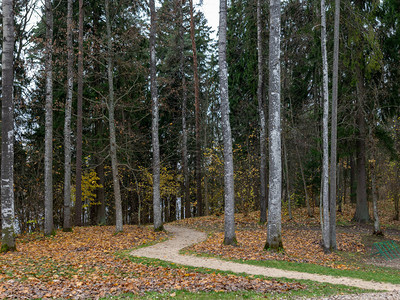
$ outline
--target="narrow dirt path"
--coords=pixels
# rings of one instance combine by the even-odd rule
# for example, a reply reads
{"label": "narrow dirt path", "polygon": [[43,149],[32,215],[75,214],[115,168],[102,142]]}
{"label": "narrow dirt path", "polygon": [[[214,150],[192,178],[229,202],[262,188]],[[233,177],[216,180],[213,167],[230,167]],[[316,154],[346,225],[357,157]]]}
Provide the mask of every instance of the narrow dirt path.
{"label": "narrow dirt path", "polygon": [[300,280],[310,280],[323,283],[339,284],[356,287],[364,289],[370,289],[378,291],[400,291],[400,285],[386,283],[366,281],[359,279],[313,274],[294,271],[290,271],[264,267],[248,265],[211,258],[206,258],[179,254],[180,250],[195,243],[201,242],[207,238],[206,234],[189,228],[166,225],[165,229],[173,234],[173,237],[166,241],[155,245],[135,250],[130,253],[134,256],[140,256],[159,259],[188,266],[215,269],[225,271],[231,271],[237,273],[245,273],[253,275],[261,275],[276,278],[286,278]]}

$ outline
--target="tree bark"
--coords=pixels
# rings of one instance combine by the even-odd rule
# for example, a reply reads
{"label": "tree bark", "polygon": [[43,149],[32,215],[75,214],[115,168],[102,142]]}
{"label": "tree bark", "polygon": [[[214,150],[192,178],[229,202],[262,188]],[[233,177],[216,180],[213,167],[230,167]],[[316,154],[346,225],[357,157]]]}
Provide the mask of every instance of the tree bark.
{"label": "tree bark", "polygon": [[286,144],[286,139],[284,136],[283,142],[284,160],[285,168],[286,186],[287,197],[288,205],[288,214],[289,220],[292,220],[293,216],[292,218],[291,202],[291,198],[290,183],[289,176],[288,161],[287,156],[288,156]]}
{"label": "tree bark", "polygon": [[335,10],[334,33],[334,43],[333,66],[332,89],[332,105],[331,128],[331,153],[330,176],[330,246],[333,250],[337,250],[336,233],[336,201],[337,197],[336,193],[337,181],[336,177],[337,155],[337,114],[338,92],[338,76],[339,54],[339,37],[340,15],[340,0],[335,0]]}
{"label": "tree bark", "polygon": [[373,160],[371,164],[371,169],[370,167],[371,173],[371,181],[373,206],[374,222],[374,230],[373,234],[376,235],[383,235],[383,233],[380,227],[380,223],[377,204],[378,202],[378,196],[376,188],[375,168],[375,160]]}
{"label": "tree bark", "polygon": [[281,21],[280,0],[270,0],[270,27],[269,50],[269,140],[269,186],[268,209],[267,241],[264,249],[270,249],[274,251],[278,251],[283,248],[281,232],[281,204],[282,182],[282,168],[281,145],[281,102],[280,97],[281,87],[280,72],[281,74],[280,61],[280,43]]}
{"label": "tree bark", "polygon": [[67,9],[67,49],[68,53],[67,72],[67,96],[65,106],[64,138],[64,186],[64,218],[63,231],[71,231],[71,121],[72,107],[73,85],[73,38],[72,34],[73,28],[73,0],[68,0]]}
{"label": "tree bark", "polygon": [[152,110],[152,138],[153,160],[153,203],[154,225],[154,231],[163,231],[160,190],[160,163],[159,132],[159,109],[156,70],[156,51],[155,47],[156,41],[156,18],[155,1],[151,0],[149,1],[151,16],[150,41],[150,70],[151,88]]}
{"label": "tree bark", "polygon": [[328,130],[329,108],[329,92],[328,83],[329,85],[328,72],[327,54],[326,45],[326,15],[325,0],[321,0],[321,42],[322,54],[323,76],[323,145],[322,180],[322,194],[323,216],[323,231],[322,235],[323,239],[323,247],[325,252],[329,251],[330,247],[330,237],[329,192],[329,144],[328,140],[329,136]]}
{"label": "tree bark", "polygon": [[352,155],[351,153],[350,162],[350,202],[352,203],[356,203],[356,166],[353,153]]}
{"label": "tree bark", "polygon": [[122,232],[123,230],[122,210],[120,186],[118,170],[117,151],[115,120],[114,114],[115,110],[114,88],[113,83],[113,56],[112,41],[111,26],[109,8],[109,0],[105,0],[106,19],[107,35],[107,46],[108,50],[107,61],[108,76],[109,94],[109,101],[108,105],[109,117],[110,143],[110,151],[112,170],[113,183],[115,202],[116,228],[116,232]]}
{"label": "tree bark", "polygon": [[257,33],[258,67],[258,85],[257,90],[258,108],[260,120],[260,223],[265,223],[267,214],[267,199],[266,195],[267,189],[266,166],[267,162],[266,153],[266,141],[267,141],[265,112],[264,111],[264,70],[263,66],[264,62],[263,51],[263,42],[262,37],[263,33],[262,18],[262,13],[261,0],[257,0]]}
{"label": "tree bark", "polygon": [[106,205],[105,200],[105,191],[104,187],[105,181],[104,166],[102,161],[96,168],[96,173],[99,178],[98,183],[102,186],[98,188],[96,193],[97,197],[97,200],[100,204],[97,211],[96,222],[97,224],[104,225],[106,224],[106,213],[105,209]]}
{"label": "tree bark", "polygon": [[195,30],[193,6],[193,1],[191,0],[189,1],[190,7],[190,22],[191,32],[190,30],[191,37],[193,57],[193,68],[194,80],[195,102],[195,121],[196,143],[196,185],[197,215],[202,217],[203,213],[203,206],[201,186],[202,175],[201,172],[201,166],[202,154],[201,149],[200,126],[200,111],[199,80],[198,71],[197,52],[195,38]]}
{"label": "tree bark", "polygon": [[76,152],[76,191],[75,222],[75,226],[82,226],[82,118],[83,82],[83,17],[84,11],[83,4],[83,0],[79,0],[79,13],[78,54],[78,73],[77,108],[77,129]]}
{"label": "tree bark", "polygon": [[191,216],[190,207],[190,189],[189,182],[188,159],[188,153],[187,146],[188,134],[186,118],[187,102],[187,88],[185,72],[184,67],[185,63],[184,48],[184,37],[183,14],[183,5],[182,1],[178,1],[180,2],[179,6],[180,20],[179,24],[180,28],[180,66],[180,70],[182,78],[182,135],[182,157],[183,181],[183,200],[181,204],[184,208],[184,216],[182,213],[182,217],[188,218]]}
{"label": "tree bark", "polygon": [[355,68],[356,69],[357,83],[357,96],[358,100],[357,115],[357,120],[359,131],[357,142],[357,156],[356,160],[357,182],[356,211],[353,220],[360,223],[367,223],[370,219],[368,207],[367,196],[366,173],[366,146],[365,142],[366,138],[366,123],[363,110],[365,93],[364,88],[364,77],[361,70],[361,67],[357,64]]}
{"label": "tree bark", "polygon": [[45,173],[44,177],[45,181],[45,217],[44,234],[47,236],[52,234],[54,230],[53,217],[53,179],[52,175],[53,163],[53,76],[52,62],[53,46],[53,19],[52,4],[51,0],[46,0],[45,4],[46,24],[46,42],[45,46],[46,48],[45,52],[46,56],[45,68],[46,78],[46,93],[45,116]]}
{"label": "tree bark", "polygon": [[223,139],[223,143],[224,147],[223,151],[224,155],[224,190],[225,212],[225,228],[224,245],[236,245],[237,243],[235,231],[234,212],[234,175],[233,160],[232,143],[231,130],[229,116],[229,104],[228,81],[228,71],[226,57],[227,33],[227,0],[220,0],[219,32],[219,74],[220,86],[221,108]]}
{"label": "tree bark", "polygon": [[13,176],[14,160],[14,140],[13,91],[14,69],[13,61],[14,41],[14,25],[13,4],[13,0],[2,0],[3,27],[2,62],[2,133],[1,190],[1,202],[2,224],[2,235],[1,252],[13,251],[16,250],[15,241],[15,234],[14,221],[15,217],[14,204],[14,180]]}

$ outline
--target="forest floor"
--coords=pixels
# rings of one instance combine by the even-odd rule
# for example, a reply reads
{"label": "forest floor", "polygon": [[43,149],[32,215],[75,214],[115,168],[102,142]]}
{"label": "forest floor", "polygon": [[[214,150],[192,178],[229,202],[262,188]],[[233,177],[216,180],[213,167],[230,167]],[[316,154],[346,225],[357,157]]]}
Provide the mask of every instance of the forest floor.
{"label": "forest floor", "polygon": [[[124,226],[124,233],[114,234],[114,226],[77,227],[70,233],[59,231],[53,237],[45,237],[40,233],[23,234],[17,238],[17,252],[0,254],[0,298],[43,298],[68,298],[81,299],[123,295],[130,293],[139,297],[145,293],[153,293],[170,297],[178,297],[180,292],[210,295],[216,299],[216,293],[228,294],[234,292],[236,296],[249,291],[260,298],[271,297],[293,297],[289,295],[312,295],[312,291],[325,289],[320,295],[353,293],[361,291],[354,288],[341,285],[318,284],[293,276],[297,280],[278,279],[279,275],[276,270],[263,276],[247,275],[215,270],[226,263],[246,262],[257,266],[240,264],[238,272],[252,274],[245,269],[256,267],[265,270],[272,267],[285,270],[283,277],[289,277],[289,271],[303,270],[309,273],[320,273],[320,275],[308,274],[303,276],[316,276],[314,280],[320,281],[328,275],[348,277],[346,272],[350,272],[350,282],[361,282],[368,279],[353,274],[381,272],[384,276],[382,280],[386,284],[400,284],[399,260],[385,261],[382,257],[371,257],[371,247],[374,241],[387,240],[400,241],[400,223],[383,217],[385,236],[381,238],[371,236],[371,225],[356,226],[350,222],[351,208],[346,208],[346,212],[338,216],[338,251],[327,255],[322,252],[320,245],[321,236],[317,218],[306,218],[303,209],[294,210],[292,221],[283,216],[283,244],[286,252],[276,254],[263,250],[266,237],[266,226],[258,224],[258,213],[238,214],[236,218],[236,226],[239,245],[235,247],[222,245],[223,231],[223,216],[212,216],[182,220],[166,226],[170,231],[193,229],[198,230],[185,232],[190,235],[180,240],[175,232],[175,239],[166,232],[154,233],[151,227]],[[156,243],[157,255],[170,255],[171,251],[162,248],[174,244],[174,253],[183,260],[166,263],[166,256],[156,260],[137,258],[130,255],[132,249],[136,249],[135,255],[145,256],[151,252],[152,246],[145,247]],[[188,260],[205,259],[199,256],[211,256],[219,259],[216,264],[201,268],[188,266]],[[400,299],[400,294],[384,294],[384,299]],[[374,283],[369,282],[368,289],[381,288]],[[184,248],[184,252],[195,255],[179,255],[179,248]],[[393,285],[386,285],[388,290],[392,290]],[[249,298],[249,294],[243,294],[243,298]],[[267,265],[271,263],[278,263],[278,265]],[[311,265],[312,271],[307,271]]]}

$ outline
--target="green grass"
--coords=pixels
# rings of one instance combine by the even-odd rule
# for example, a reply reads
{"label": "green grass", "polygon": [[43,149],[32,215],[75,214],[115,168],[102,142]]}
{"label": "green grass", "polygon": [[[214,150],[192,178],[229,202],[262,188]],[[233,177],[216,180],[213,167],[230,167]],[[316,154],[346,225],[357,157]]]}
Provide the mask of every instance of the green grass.
{"label": "green grass", "polygon": [[[272,268],[316,274],[327,275],[341,277],[347,277],[361,279],[369,281],[385,282],[395,284],[400,284],[400,270],[391,268],[373,266],[360,263],[359,264],[360,269],[356,270],[347,270],[335,269],[328,267],[313,264],[271,260],[262,261],[242,260],[230,260],[215,256],[213,256],[222,259],[239,263]],[[214,257],[210,255],[203,255],[207,257]],[[184,253],[188,253],[190,251],[181,251]],[[196,255],[200,254],[194,253]]]}
{"label": "green grass", "polygon": [[156,292],[147,292],[142,295],[128,293],[116,296],[101,298],[102,299],[170,299],[291,299],[303,297],[305,298],[316,297],[325,297],[340,294],[352,294],[365,292],[367,291],[344,286],[325,284],[319,284],[308,282],[307,285],[307,289],[295,291],[291,291],[286,293],[260,293],[252,291],[219,292],[190,292],[182,290],[174,290],[160,293]]}

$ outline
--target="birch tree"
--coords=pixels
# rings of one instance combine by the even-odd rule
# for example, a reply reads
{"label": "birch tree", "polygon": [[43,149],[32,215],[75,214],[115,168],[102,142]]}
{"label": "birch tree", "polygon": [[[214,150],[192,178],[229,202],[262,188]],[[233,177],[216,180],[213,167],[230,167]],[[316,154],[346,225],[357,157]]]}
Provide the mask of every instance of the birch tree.
{"label": "birch tree", "polygon": [[339,37],[340,15],[340,0],[335,0],[335,10],[334,33],[334,42],[333,65],[332,90],[332,105],[331,128],[331,153],[330,176],[330,247],[335,250],[337,249],[336,236],[336,201],[337,197],[336,193],[337,181],[336,176],[337,154],[337,116],[338,94],[338,73],[339,51]]}
{"label": "birch tree", "polygon": [[13,4],[13,0],[2,0],[3,27],[2,60],[2,143],[1,176],[1,202],[2,224],[2,235],[1,252],[13,251],[16,250],[15,242],[14,227],[14,220],[15,216],[14,205],[14,189],[13,185],[14,181],[13,175],[14,161],[14,137],[13,94],[14,67],[13,62],[14,38],[14,27]]}
{"label": "birch tree", "polygon": [[220,0],[219,32],[219,72],[222,122],[224,152],[224,190],[225,212],[225,228],[224,245],[236,245],[237,243],[235,231],[234,214],[234,183],[233,160],[232,145],[231,130],[229,118],[229,105],[228,82],[228,72],[226,58],[227,30],[227,0]]}
{"label": "birch tree", "polygon": [[281,87],[280,72],[281,74],[280,63],[280,35],[281,29],[280,0],[270,0],[270,26],[269,49],[269,140],[269,186],[268,209],[267,238],[265,249],[269,249],[277,251],[283,247],[281,233],[281,203],[282,181],[282,168],[281,145],[281,102],[280,97]]}
{"label": "birch tree", "polygon": [[159,132],[159,111],[158,96],[156,76],[156,51],[155,46],[156,40],[156,18],[155,1],[151,0],[149,1],[151,17],[150,40],[150,71],[152,108],[152,140],[153,162],[153,204],[154,226],[154,231],[159,231],[163,230],[161,206],[160,189],[160,163]]}
{"label": "birch tree", "polygon": [[83,0],[79,0],[79,14],[78,37],[78,73],[77,77],[78,81],[77,106],[77,127],[76,150],[76,181],[75,222],[75,226],[82,226],[82,110],[83,88]]}
{"label": "birch tree", "polygon": [[45,172],[44,176],[45,184],[45,201],[44,205],[45,209],[45,214],[44,235],[51,235],[54,229],[53,220],[53,179],[52,175],[53,163],[53,80],[52,76],[53,70],[52,65],[53,45],[53,21],[52,4],[51,0],[45,0],[46,31],[45,54],[46,91],[45,116],[45,157],[44,161],[45,165]]}
{"label": "birch tree", "polygon": [[118,169],[116,136],[115,121],[114,115],[115,111],[114,87],[113,78],[113,57],[112,40],[111,25],[109,7],[109,0],[105,0],[106,21],[107,39],[107,46],[108,50],[107,57],[108,84],[109,88],[108,111],[109,126],[110,136],[110,151],[113,183],[115,203],[116,227],[116,232],[123,232],[123,227],[121,197]]}
{"label": "birch tree", "polygon": [[321,0],[321,46],[322,56],[323,78],[323,147],[322,184],[322,192],[321,190],[323,213],[322,218],[323,222],[322,229],[323,245],[324,251],[329,251],[330,247],[330,243],[329,206],[329,160],[328,129],[329,107],[328,73],[327,53],[326,46],[326,15],[325,0]]}
{"label": "birch tree", "polygon": [[257,0],[257,39],[258,61],[258,85],[257,90],[258,108],[260,120],[260,188],[260,222],[265,224],[266,220],[266,210],[267,202],[266,193],[267,189],[266,174],[266,142],[267,138],[266,133],[266,122],[264,108],[264,70],[263,66],[264,62],[263,51],[263,42],[262,37],[263,33],[261,0]]}
{"label": "birch tree", "polygon": [[72,34],[73,18],[73,0],[68,0],[67,5],[67,57],[67,96],[65,106],[64,136],[64,218],[63,231],[71,231],[71,119],[72,107],[73,85],[73,38]]}

